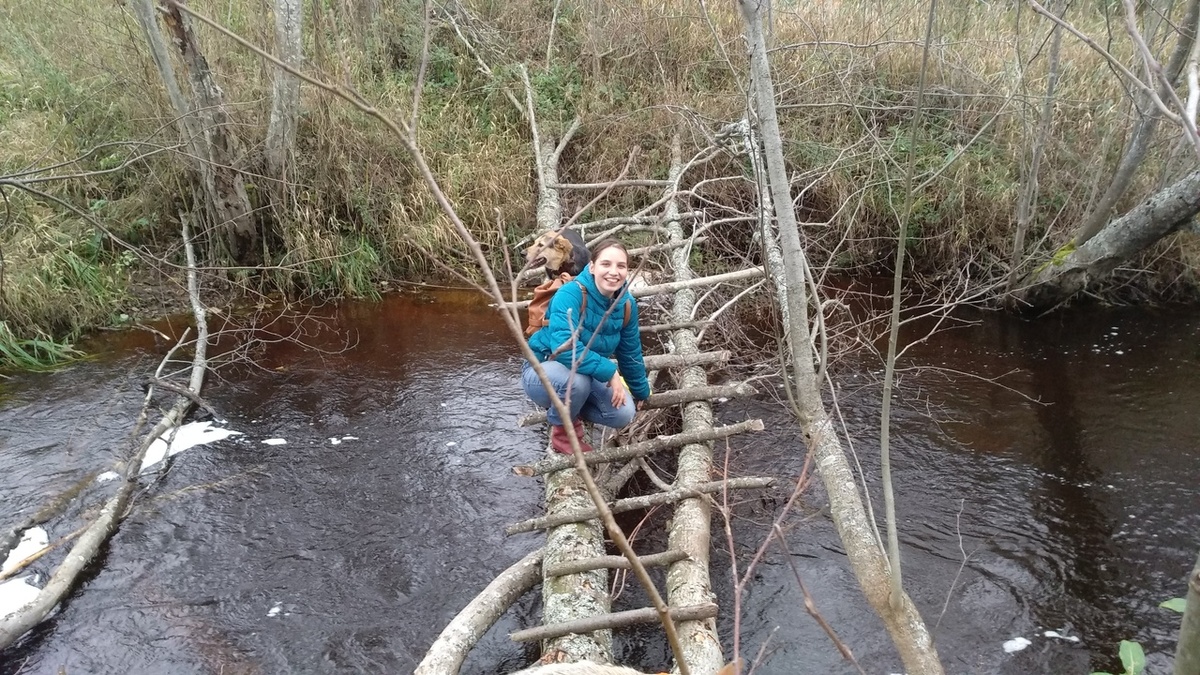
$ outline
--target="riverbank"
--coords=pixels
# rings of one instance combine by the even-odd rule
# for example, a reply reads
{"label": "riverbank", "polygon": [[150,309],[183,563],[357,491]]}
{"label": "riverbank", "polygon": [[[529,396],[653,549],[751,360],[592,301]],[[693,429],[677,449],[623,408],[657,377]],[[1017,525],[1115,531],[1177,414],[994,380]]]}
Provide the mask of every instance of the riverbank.
{"label": "riverbank", "polygon": [[[1051,26],[1005,5],[939,7],[920,122],[913,137],[925,20],[910,8],[855,1],[778,7],[773,15],[773,57],[782,128],[810,265],[823,273],[866,277],[890,270],[909,172],[915,180],[907,223],[909,288],[937,298],[968,294],[998,306],[1009,280],[1060,256],[1109,180],[1135,125],[1121,84],[1098,54],[1075,39],[1063,39],[1053,106],[1044,107],[1051,66],[1045,46]],[[464,2],[432,15],[427,51],[420,3],[365,3],[360,11],[305,14],[305,67],[330,79],[345,78],[366,99],[415,124],[423,152],[451,203],[498,268],[533,227],[537,184],[526,104],[520,66],[529,72],[531,104],[543,139],[559,138],[580,121],[559,165],[567,214],[589,203],[624,167],[644,184],[619,187],[586,208],[580,225],[638,214],[658,200],[673,134],[681,134],[684,155],[716,149],[682,186],[709,241],[695,253],[699,272],[759,260],[754,232],[758,194],[739,121],[745,117],[746,64],[740,20],[733,5],[582,3],[548,17],[539,2]],[[180,215],[207,222],[190,159],[182,150],[172,111],[137,25],[121,4],[12,0],[0,9],[0,178],[7,179],[0,307],[10,346],[72,342],[86,330],[127,324],[179,299]],[[402,145],[381,126],[316,88],[302,87],[295,145],[284,180],[268,178],[260,152],[268,126],[274,70],[202,25],[195,30],[224,95],[257,244],[240,260],[215,231],[197,238],[208,289],[225,304],[262,298],[372,298],[388,283],[449,277],[434,259],[468,275],[476,271]],[[1088,289],[1103,301],[1136,304],[1197,298],[1200,238],[1189,232],[1169,236]],[[1113,213],[1122,213],[1189,166],[1162,124],[1151,150]],[[271,43],[270,13],[198,0],[192,6],[261,44]],[[1081,30],[1107,31],[1107,7],[1075,18]],[[410,111],[425,51],[420,110]],[[1119,40],[1108,47],[1117,58],[1127,58],[1130,47]],[[1034,147],[1042,150],[1037,179],[1029,173]]]}

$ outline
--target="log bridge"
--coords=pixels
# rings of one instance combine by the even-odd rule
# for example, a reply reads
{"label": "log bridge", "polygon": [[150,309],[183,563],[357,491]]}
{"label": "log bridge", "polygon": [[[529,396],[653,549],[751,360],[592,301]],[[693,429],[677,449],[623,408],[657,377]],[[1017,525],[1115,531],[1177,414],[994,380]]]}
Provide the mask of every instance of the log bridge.
{"label": "log bridge", "polygon": [[[619,443],[596,427],[591,432],[595,451],[584,456],[612,514],[661,506],[675,509],[668,519],[667,549],[635,554],[643,567],[666,567],[666,589],[658,589],[659,607],[611,612],[610,571],[634,567],[627,555],[611,555],[606,546],[606,530],[572,458],[547,451],[547,457],[529,465],[513,467],[516,474],[545,481],[545,514],[508,526],[507,535],[545,531],[545,544],[500,574],[443,629],[416,670],[417,675],[457,674],[469,650],[513,602],[540,582],[543,601],[542,623],[510,634],[512,641],[541,641],[540,674],[558,672],[547,664],[581,662],[612,664],[613,631],[636,623],[663,622],[663,602],[676,634],[674,671],[710,675],[722,669],[726,661],[715,629],[719,608],[714,602],[709,567],[711,506],[714,493],[770,487],[772,477],[714,477],[712,442],[742,433],[763,430],[761,419],[715,425],[711,401],[754,395],[754,388],[745,382],[713,384],[709,369],[724,366],[731,356],[728,351],[704,351],[699,346],[704,330],[762,281],[763,269],[754,268],[708,277],[694,277],[688,262],[704,228],[692,225],[685,237],[683,223],[691,214],[680,214],[675,198],[685,168],[676,153],[654,227],[646,228],[659,242],[633,251],[634,276],[652,276],[646,270],[660,270],[656,285],[637,284],[632,292],[639,299],[647,369],[655,389],[669,386],[648,398],[639,417],[674,408],[682,422],[678,433],[625,439]],[[538,146],[543,189],[539,201],[539,216],[550,229],[562,222],[557,197],[556,161],[562,146],[548,142]],[[676,474],[670,483],[660,478],[644,459],[652,453],[675,455]],[[639,471],[657,488],[648,494],[616,499],[618,490]],[[628,223],[593,234],[583,225],[577,227],[591,243],[624,230],[633,231],[640,219],[631,217]],[[520,418],[521,426],[545,423],[544,411]],[[714,304],[721,305],[702,319],[698,309]],[[587,672],[636,672],[613,668]],[[698,302],[696,289],[710,289]],[[715,301],[717,287],[726,301]]]}

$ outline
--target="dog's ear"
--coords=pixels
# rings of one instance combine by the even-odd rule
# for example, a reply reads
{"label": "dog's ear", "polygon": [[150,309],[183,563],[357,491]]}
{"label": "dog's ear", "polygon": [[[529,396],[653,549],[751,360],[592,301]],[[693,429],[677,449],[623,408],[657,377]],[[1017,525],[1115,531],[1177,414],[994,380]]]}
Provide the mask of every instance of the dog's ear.
{"label": "dog's ear", "polygon": [[557,236],[553,244],[554,248],[559,251],[563,258],[564,259],[569,259],[572,255],[575,247],[565,236]]}

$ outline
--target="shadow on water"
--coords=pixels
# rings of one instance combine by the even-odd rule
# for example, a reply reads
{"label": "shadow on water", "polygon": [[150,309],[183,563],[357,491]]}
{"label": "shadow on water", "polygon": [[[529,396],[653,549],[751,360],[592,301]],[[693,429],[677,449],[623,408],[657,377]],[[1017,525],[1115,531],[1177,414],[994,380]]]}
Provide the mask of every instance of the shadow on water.
{"label": "shadow on water", "polygon": [[[0,673],[175,673],[410,672],[443,625],[498,572],[541,543],[536,534],[504,539],[502,526],[540,511],[541,483],[511,475],[510,467],[539,456],[543,432],[514,426],[528,406],[519,394],[517,353],[493,312],[468,294],[438,293],[328,309],[324,327],[305,331],[309,348],[281,341],[260,352],[256,367],[230,370],[211,380],[205,394],[243,435],[180,455],[114,537],[81,591],[0,664]],[[893,426],[899,509],[908,589],[932,628],[948,673],[1085,673],[1091,666],[1112,668],[1118,639],[1141,639],[1159,670],[1168,661],[1178,620],[1156,604],[1179,593],[1200,541],[1200,461],[1200,392],[1192,385],[1200,371],[1194,343],[1200,316],[1095,311],[1030,325],[988,316],[971,326],[939,334],[913,351]],[[106,468],[124,452],[125,434],[142,396],[141,382],[165,349],[142,337],[120,336],[106,356],[59,372],[15,378],[0,406],[0,523],[7,526],[85,474]],[[789,522],[788,548],[821,613],[871,673],[901,672],[895,651],[850,574],[817,483]],[[853,673],[805,611],[792,570],[780,548],[765,557],[746,597],[741,626],[743,650],[767,654],[759,673]],[[724,422],[762,416],[769,429],[730,444],[734,473],[795,477],[804,461],[802,440],[784,412],[767,398],[717,406]],[[841,379],[838,401],[879,510],[877,364],[853,364]],[[531,654],[505,637],[537,617],[538,594],[530,594],[506,614],[468,661],[464,673],[505,673],[526,664]],[[734,551],[744,566],[791,488],[762,495],[741,495],[734,511]],[[623,634],[617,650],[630,665],[659,669],[669,657],[653,626]],[[715,531],[713,568],[719,603],[730,609],[729,547]],[[1020,635],[1033,642],[1025,651],[1007,655],[1000,644]],[[646,604],[629,588],[616,603],[622,609]],[[76,527],[70,518],[50,533],[52,541]],[[734,626],[727,611],[719,626],[726,641]],[[1042,635],[1048,629],[1080,639],[1078,643]],[[662,546],[646,533],[646,551]]]}

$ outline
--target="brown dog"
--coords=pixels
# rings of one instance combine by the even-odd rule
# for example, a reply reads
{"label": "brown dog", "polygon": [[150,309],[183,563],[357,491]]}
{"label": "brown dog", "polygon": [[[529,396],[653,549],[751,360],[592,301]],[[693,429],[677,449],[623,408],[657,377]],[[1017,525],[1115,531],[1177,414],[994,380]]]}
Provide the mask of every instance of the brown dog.
{"label": "brown dog", "polygon": [[549,231],[538,236],[525,252],[527,261],[531,268],[544,265],[548,278],[552,279],[565,272],[572,276],[577,276],[589,262],[590,256],[586,245],[579,234],[569,228],[558,231]]}

